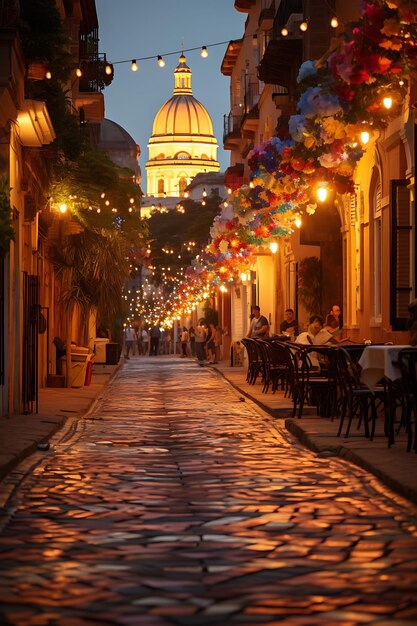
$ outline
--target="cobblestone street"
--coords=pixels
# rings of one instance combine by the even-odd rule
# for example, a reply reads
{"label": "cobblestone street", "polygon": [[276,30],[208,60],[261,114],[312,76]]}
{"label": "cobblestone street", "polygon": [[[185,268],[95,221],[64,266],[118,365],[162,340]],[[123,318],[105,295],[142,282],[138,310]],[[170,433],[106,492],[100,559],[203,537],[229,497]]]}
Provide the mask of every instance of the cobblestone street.
{"label": "cobblestone street", "polygon": [[103,399],[86,419],[79,421],[76,430],[58,434],[50,451],[16,489],[1,518],[0,624],[19,626],[78,626],[96,624],[106,626],[194,626],[263,624],[306,625],[417,624],[417,508],[379,485],[374,477],[336,458],[321,458],[301,446],[275,421],[242,397],[209,367],[201,368],[193,361],[169,358],[132,358],[108,386]]}

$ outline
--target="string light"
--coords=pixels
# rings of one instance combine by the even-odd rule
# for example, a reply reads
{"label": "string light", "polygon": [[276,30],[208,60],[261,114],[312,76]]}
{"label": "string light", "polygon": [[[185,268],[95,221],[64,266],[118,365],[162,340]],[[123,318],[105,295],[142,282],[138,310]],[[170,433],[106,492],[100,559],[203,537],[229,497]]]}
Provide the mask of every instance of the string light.
{"label": "string light", "polygon": [[332,28],[338,28],[339,24],[339,22],[336,16],[332,17],[330,24]]}
{"label": "string light", "polygon": [[278,248],[278,244],[275,242],[271,242],[269,246],[271,253],[274,254],[277,252]]}
{"label": "string light", "polygon": [[166,64],[162,56],[160,55],[159,54],[157,60],[159,67],[164,68]]}
{"label": "string light", "polygon": [[48,81],[49,80],[52,78],[52,75],[50,71],[46,71],[45,77]]}
{"label": "string light", "polygon": [[304,20],[300,23],[299,28],[302,32],[306,32],[308,28],[308,24],[307,20]]}
{"label": "string light", "polygon": [[207,192],[206,192],[205,188],[203,188],[203,192],[202,193],[203,197],[206,197],[207,196]]}
{"label": "string light", "polygon": [[383,104],[386,109],[390,109],[392,107],[393,101],[392,97],[384,97],[383,102]]}
{"label": "string light", "polygon": [[113,66],[110,64],[106,64],[105,69],[105,74],[107,75],[111,75],[113,72]]}
{"label": "string light", "polygon": [[283,37],[287,37],[289,33],[288,28],[284,26],[281,30],[281,34]]}
{"label": "string light", "polygon": [[318,188],[317,191],[317,197],[320,202],[325,202],[325,201],[327,198],[328,192],[327,188],[326,183],[321,183]]}
{"label": "string light", "polygon": [[67,210],[67,205],[64,203],[62,203],[59,208],[59,209],[61,213],[65,213]]}
{"label": "string light", "polygon": [[207,48],[206,46],[202,46],[202,47],[200,55],[202,58],[206,58],[208,57],[208,53]]}
{"label": "string light", "polygon": [[77,68],[75,72],[77,77],[80,77],[78,78],[82,77],[82,70],[79,68]]}
{"label": "string light", "polygon": [[361,142],[365,145],[369,142],[370,136],[370,135],[368,131],[362,131],[360,135],[360,138]]}
{"label": "string light", "polygon": [[138,66],[135,59],[134,58],[131,62],[131,70],[134,72],[138,71]]}

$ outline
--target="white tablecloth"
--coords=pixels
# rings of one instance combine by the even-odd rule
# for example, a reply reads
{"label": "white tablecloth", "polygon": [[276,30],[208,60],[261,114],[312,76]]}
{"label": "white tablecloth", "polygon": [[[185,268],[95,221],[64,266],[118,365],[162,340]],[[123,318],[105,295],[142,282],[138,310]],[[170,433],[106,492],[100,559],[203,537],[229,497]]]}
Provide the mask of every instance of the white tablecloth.
{"label": "white tablecloth", "polygon": [[361,376],[361,381],[371,389],[375,388],[379,380],[385,377],[390,380],[394,381],[401,377],[401,373],[400,369],[396,363],[398,360],[398,354],[401,349],[409,347],[404,345],[386,345],[372,346],[366,346],[358,362],[362,369]]}

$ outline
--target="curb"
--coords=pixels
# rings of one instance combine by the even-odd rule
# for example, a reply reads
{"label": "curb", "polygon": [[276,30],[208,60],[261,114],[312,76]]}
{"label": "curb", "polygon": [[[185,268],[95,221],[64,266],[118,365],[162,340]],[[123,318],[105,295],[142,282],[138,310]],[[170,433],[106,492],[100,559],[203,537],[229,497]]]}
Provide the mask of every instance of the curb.
{"label": "curb", "polygon": [[305,431],[292,419],[285,419],[285,428],[300,441],[300,443],[315,453],[332,452],[336,456],[343,460],[351,463],[370,473],[377,478],[394,492],[411,502],[417,505],[417,490],[402,484],[390,476],[367,461],[362,457],[356,453],[342,445],[333,446],[327,445],[322,447],[317,445],[306,431]]}

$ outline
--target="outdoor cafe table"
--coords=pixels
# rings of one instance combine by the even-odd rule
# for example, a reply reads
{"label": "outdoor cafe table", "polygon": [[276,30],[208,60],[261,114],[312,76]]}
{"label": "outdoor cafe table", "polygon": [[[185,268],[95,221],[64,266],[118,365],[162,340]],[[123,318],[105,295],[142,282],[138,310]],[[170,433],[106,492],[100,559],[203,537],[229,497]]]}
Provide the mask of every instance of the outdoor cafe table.
{"label": "outdoor cafe table", "polygon": [[395,412],[394,383],[401,378],[401,372],[398,362],[398,355],[401,350],[410,346],[400,345],[370,345],[365,348],[358,362],[361,369],[361,382],[371,389],[375,389],[379,381],[383,380],[386,391],[386,399],[384,404],[385,422],[385,432],[388,437],[388,441],[389,447],[394,441],[394,424]]}

